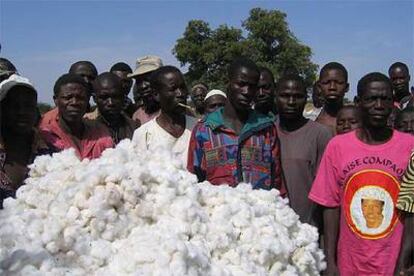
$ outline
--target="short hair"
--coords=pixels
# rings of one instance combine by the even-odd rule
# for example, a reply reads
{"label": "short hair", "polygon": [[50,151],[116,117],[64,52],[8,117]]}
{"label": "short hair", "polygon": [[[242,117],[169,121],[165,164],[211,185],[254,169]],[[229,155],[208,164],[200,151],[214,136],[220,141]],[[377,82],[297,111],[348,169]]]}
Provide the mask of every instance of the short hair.
{"label": "short hair", "polygon": [[102,82],[107,80],[113,82],[121,91],[122,89],[122,81],[120,77],[111,72],[104,72],[97,76],[93,83],[93,87],[96,95],[96,91],[98,91],[101,86],[101,84]]}
{"label": "short hair", "polygon": [[70,66],[69,73],[74,73],[78,66],[85,65],[91,68],[95,75],[99,74],[98,73],[97,70],[95,66],[92,62],[88,61],[77,61]]}
{"label": "short hair", "polygon": [[13,63],[9,60],[5,58],[0,58],[0,69],[7,71],[16,72],[17,72],[17,70]]}
{"label": "short hair", "polygon": [[329,70],[337,70],[342,72],[345,78],[345,81],[348,82],[348,73],[346,69],[341,63],[335,62],[330,62],[326,64],[321,68],[319,76],[319,79],[321,79],[322,74]]}
{"label": "short hair", "polygon": [[123,62],[119,62],[115,64],[110,68],[110,72],[119,71],[125,72],[132,73],[132,71],[131,67],[127,64]]}
{"label": "short hair", "polygon": [[400,62],[396,62],[394,63],[390,66],[388,70],[388,74],[391,75],[391,72],[395,69],[399,67],[403,69],[408,73],[409,73],[409,69],[407,65],[404,63]]}
{"label": "short hair", "polygon": [[256,71],[260,76],[260,72],[258,66],[251,60],[243,57],[239,57],[234,60],[231,63],[227,68],[228,78],[231,79],[237,74],[240,68],[247,68],[251,70]]}
{"label": "short hair", "polygon": [[89,89],[87,84],[81,76],[72,73],[68,73],[59,77],[55,83],[53,91],[54,91],[54,96],[58,96],[59,93],[62,86],[71,83],[76,83],[82,85],[85,89],[85,91],[88,95],[88,89]]}
{"label": "short hair", "polygon": [[389,87],[391,92],[392,90],[392,84],[390,79],[385,75],[379,72],[373,72],[366,75],[359,80],[357,86],[357,94],[360,98],[365,91],[367,84],[373,82],[383,82],[387,84]]}
{"label": "short hair", "polygon": [[263,71],[264,72],[265,72],[269,74],[271,78],[271,81],[274,83],[275,82],[273,73],[269,68],[265,67],[259,67],[259,71],[261,75]]}
{"label": "short hair", "polygon": [[163,76],[169,73],[177,73],[181,75],[182,75],[181,71],[176,67],[175,66],[167,65],[168,66],[163,66],[159,68],[152,72],[150,79],[150,84],[152,89],[157,90],[159,90],[162,86],[162,80]]}
{"label": "short hair", "polygon": [[288,75],[283,75],[279,80],[276,86],[276,90],[279,91],[280,88],[283,83],[289,81],[293,81],[298,82],[300,86],[303,93],[307,96],[307,92],[305,83],[303,79],[303,78],[296,74],[286,74]]}
{"label": "short hair", "polygon": [[409,106],[402,110],[400,110],[396,113],[395,122],[396,123],[402,120],[402,115],[409,113],[414,113],[414,108],[413,106]]}
{"label": "short hair", "polygon": [[346,110],[351,110],[356,111],[356,114],[361,117],[360,110],[356,105],[350,104],[345,104],[347,105],[343,105],[339,110],[338,113],[339,115],[339,112]]}
{"label": "short hair", "polygon": [[193,84],[192,90],[191,88],[192,91],[198,88],[203,88],[208,91],[209,89],[208,85],[204,84],[206,83],[201,82],[197,82],[194,86]]}

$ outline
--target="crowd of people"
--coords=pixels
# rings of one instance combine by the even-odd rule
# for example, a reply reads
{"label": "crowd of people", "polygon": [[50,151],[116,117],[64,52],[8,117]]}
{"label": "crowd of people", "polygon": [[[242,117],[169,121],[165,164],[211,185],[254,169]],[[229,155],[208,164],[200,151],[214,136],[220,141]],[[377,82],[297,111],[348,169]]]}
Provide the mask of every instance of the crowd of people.
{"label": "crowd of people", "polygon": [[[314,110],[319,111],[314,121],[303,112],[308,101],[308,88],[301,76],[288,71],[276,80],[271,70],[258,66],[250,59],[239,57],[228,65],[226,90],[210,89],[207,84],[197,83],[189,90],[182,72],[174,66],[164,64],[158,56],[138,57],[134,71],[124,62],[115,63],[107,72],[99,73],[91,61],[78,61],[70,66],[68,72],[59,77],[54,84],[53,99],[56,107],[41,116],[37,107],[37,90],[27,78],[20,76],[15,66],[8,59],[0,58],[0,99],[1,103],[0,162],[0,200],[12,197],[27,177],[29,164],[38,156],[73,148],[80,159],[99,158],[105,149],[113,147],[124,139],[132,139],[141,151],[155,150],[159,147],[167,148],[200,182],[207,181],[214,185],[229,185],[234,187],[243,182],[250,183],[254,189],[278,189],[303,222],[311,224],[318,228],[327,261],[326,275],[386,275],[414,273],[414,217],[414,90],[409,86],[410,76],[408,66],[398,61],[391,65],[387,75],[379,72],[368,73],[358,81],[356,95],[352,104],[345,105],[345,96],[349,89],[347,68],[337,62],[330,62],[321,68],[318,79],[311,88]],[[133,90],[133,101],[127,96]],[[93,97],[94,106],[89,103]]]}

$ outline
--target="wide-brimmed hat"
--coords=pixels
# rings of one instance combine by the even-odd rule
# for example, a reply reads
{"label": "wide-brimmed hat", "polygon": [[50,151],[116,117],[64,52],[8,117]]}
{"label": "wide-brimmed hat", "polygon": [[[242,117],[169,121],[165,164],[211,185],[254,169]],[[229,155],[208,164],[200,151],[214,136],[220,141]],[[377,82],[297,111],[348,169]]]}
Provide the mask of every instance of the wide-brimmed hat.
{"label": "wide-brimmed hat", "polygon": [[132,78],[146,73],[154,71],[159,68],[163,66],[163,64],[161,58],[157,56],[149,55],[147,56],[141,57],[137,59],[136,64],[136,68],[133,73],[127,74],[128,78]]}
{"label": "wide-brimmed hat", "polygon": [[33,85],[29,80],[29,79],[22,77],[16,74],[12,74],[9,78],[5,80],[0,83],[0,101],[2,101],[7,95],[7,94],[13,87],[18,86],[23,86],[27,87],[31,89],[37,93],[37,92]]}

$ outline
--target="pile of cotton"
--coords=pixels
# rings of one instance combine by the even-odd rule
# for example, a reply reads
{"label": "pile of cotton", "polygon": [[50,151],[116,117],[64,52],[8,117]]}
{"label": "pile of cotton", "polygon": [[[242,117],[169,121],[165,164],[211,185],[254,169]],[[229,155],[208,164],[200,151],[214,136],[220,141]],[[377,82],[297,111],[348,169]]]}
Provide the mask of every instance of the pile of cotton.
{"label": "pile of cotton", "polygon": [[325,266],[322,252],[317,245],[318,233],[314,227],[299,222],[298,217],[276,191],[252,190],[248,184],[242,184],[235,188],[224,186],[214,186],[208,183],[197,184],[196,177],[187,172],[167,151],[160,149],[150,154],[138,152],[132,142],[125,140],[114,149],[106,150],[100,159],[79,161],[71,149],[51,156],[39,156],[31,167],[30,176],[17,193],[16,199],[6,199],[0,214],[0,274],[13,275],[251,275],[317,275]]}

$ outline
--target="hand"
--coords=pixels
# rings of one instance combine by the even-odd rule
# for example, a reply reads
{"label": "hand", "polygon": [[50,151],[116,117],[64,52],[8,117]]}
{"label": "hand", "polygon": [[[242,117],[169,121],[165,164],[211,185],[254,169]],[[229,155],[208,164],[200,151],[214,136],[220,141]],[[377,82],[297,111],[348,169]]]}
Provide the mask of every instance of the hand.
{"label": "hand", "polygon": [[414,275],[414,266],[411,266],[411,267],[405,270],[400,271],[398,275],[410,276]]}

